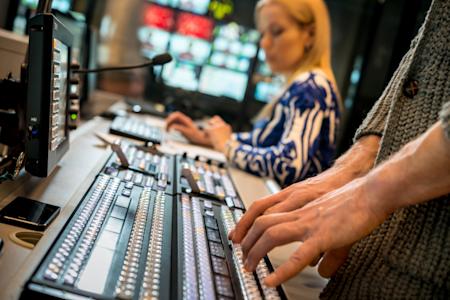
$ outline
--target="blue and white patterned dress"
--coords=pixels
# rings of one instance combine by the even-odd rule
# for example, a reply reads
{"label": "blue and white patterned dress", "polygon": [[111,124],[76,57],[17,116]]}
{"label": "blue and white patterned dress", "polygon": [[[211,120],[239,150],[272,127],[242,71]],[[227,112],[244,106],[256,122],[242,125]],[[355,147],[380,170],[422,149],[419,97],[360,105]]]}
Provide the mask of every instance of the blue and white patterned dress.
{"label": "blue and white patterned dress", "polygon": [[270,119],[262,120],[256,123],[252,131],[233,134],[232,138],[228,144],[227,155],[229,161],[239,168],[256,175],[273,178],[282,186],[286,186],[309,177],[316,175],[330,166],[334,157],[335,151],[336,132],[340,114],[336,91],[321,70],[301,73],[277,101],[271,114]]}

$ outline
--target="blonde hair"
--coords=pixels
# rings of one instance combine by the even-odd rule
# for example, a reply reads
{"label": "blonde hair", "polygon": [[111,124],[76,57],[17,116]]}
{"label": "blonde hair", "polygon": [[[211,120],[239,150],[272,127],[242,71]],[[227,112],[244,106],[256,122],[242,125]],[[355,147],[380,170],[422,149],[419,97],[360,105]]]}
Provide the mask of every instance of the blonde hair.
{"label": "blonde hair", "polygon": [[[335,90],[338,91],[335,77],[331,65],[331,35],[330,20],[327,7],[323,0],[261,0],[256,4],[255,15],[255,21],[258,25],[258,20],[261,9],[266,5],[274,3],[282,5],[286,10],[300,26],[306,26],[310,25],[314,26],[314,33],[313,42],[311,48],[304,52],[301,64],[293,74],[288,78],[286,78],[285,89],[292,83],[299,74],[310,71],[317,68],[322,70],[332,84]],[[275,97],[261,110],[256,119],[266,118],[270,115],[276,102],[279,97]],[[342,108],[339,92],[337,92],[337,95],[340,108]]]}

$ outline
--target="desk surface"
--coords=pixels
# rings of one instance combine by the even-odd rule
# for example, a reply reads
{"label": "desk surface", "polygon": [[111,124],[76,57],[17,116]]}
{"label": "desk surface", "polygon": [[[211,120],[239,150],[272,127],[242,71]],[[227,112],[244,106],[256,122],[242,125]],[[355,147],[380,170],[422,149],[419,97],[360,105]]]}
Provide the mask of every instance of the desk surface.
{"label": "desk surface", "polygon": [[[95,136],[95,132],[108,133],[109,122],[99,118],[95,118],[82,126],[71,134],[70,150],[62,159],[53,173],[48,177],[44,179],[33,177],[23,172],[16,181],[0,184],[0,208],[4,207],[17,196],[23,196],[44,202],[60,206],[62,210],[59,216],[44,233],[40,241],[32,250],[19,245],[11,240],[10,236],[17,232],[28,232],[28,230],[13,226],[0,223],[0,236],[4,241],[4,247],[0,254],[0,299],[18,299],[25,283],[32,274],[83,196],[111,153],[109,149],[105,148]],[[284,285],[285,290],[289,298],[316,299],[320,291],[327,282],[318,276],[316,269],[310,267]],[[263,179],[232,168],[230,173],[241,196],[247,207],[255,200],[271,193]],[[162,143],[161,150],[168,153],[178,153],[187,152],[190,156],[201,155],[218,160],[225,160],[224,156],[220,153],[212,150],[184,143],[182,138],[171,135]],[[292,244],[273,250],[269,255],[274,266],[280,265],[299,244]],[[155,125],[163,125],[163,120],[147,117],[146,121]]]}

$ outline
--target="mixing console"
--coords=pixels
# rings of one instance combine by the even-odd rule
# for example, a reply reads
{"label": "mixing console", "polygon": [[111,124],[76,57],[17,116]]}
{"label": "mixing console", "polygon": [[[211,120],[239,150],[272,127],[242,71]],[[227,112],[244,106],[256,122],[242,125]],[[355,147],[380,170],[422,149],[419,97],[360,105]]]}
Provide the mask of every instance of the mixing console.
{"label": "mixing console", "polygon": [[163,130],[162,128],[150,125],[141,120],[129,117],[121,117],[119,116],[114,119],[110,127],[110,133],[147,142],[150,142],[154,144],[161,144],[163,137]]}
{"label": "mixing console", "polygon": [[224,163],[211,160],[207,160],[197,157],[195,159],[189,158],[185,155],[184,155],[180,157],[179,156],[177,164],[179,169],[178,172],[180,175],[180,180],[178,192],[187,191],[203,196],[215,199],[226,203],[230,207],[244,209],[244,206],[236,190]]}
{"label": "mixing console", "polygon": [[[262,281],[272,269],[266,257],[259,264],[256,272],[250,273],[243,269],[242,252],[239,246],[228,241],[227,234],[243,214],[243,210],[235,206],[233,201],[240,201],[225,166],[211,161],[192,160],[184,156],[178,157],[157,153],[151,153],[130,145],[124,145],[123,150],[129,162],[128,168],[121,166],[116,154],[112,155],[88,191],[26,286],[21,298],[28,299],[41,298],[64,299],[274,299],[286,298],[282,289],[267,288]],[[189,192],[189,185],[180,192],[178,184],[183,183],[179,171],[189,168],[191,175],[203,189],[198,193]]]}

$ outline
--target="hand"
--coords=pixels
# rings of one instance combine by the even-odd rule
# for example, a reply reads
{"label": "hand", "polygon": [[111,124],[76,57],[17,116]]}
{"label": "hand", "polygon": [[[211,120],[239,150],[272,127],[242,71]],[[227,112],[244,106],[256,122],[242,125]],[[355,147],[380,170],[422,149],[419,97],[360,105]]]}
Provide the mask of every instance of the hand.
{"label": "hand", "polygon": [[371,194],[366,191],[366,177],[355,180],[340,188],[323,196],[299,209],[286,213],[278,213],[260,216],[255,221],[242,240],[241,244],[245,259],[245,268],[250,271],[254,270],[262,257],[275,247],[296,241],[303,242],[290,258],[265,279],[268,286],[276,286],[294,276],[323,253],[326,253],[319,267],[319,271],[324,275],[332,275],[344,260],[352,244],[368,234],[386,219],[388,215],[383,207],[379,205],[377,199],[371,199]]}
{"label": "hand", "polygon": [[208,126],[205,130],[206,134],[210,141],[214,149],[218,151],[224,152],[227,141],[231,138],[232,130],[231,126],[218,116],[215,116],[208,121]]}
{"label": "hand", "polygon": [[260,215],[276,213],[287,212],[297,209],[327,193],[344,185],[356,178],[363,176],[371,169],[376,156],[380,138],[376,136],[367,136],[359,140],[349,151],[336,161],[333,167],[317,176],[292,185],[276,194],[254,201],[237,225],[235,229],[230,232],[229,237],[234,243],[239,243],[245,235],[254,222]]}
{"label": "hand", "polygon": [[259,216],[264,215],[288,212],[302,207],[308,203],[318,198],[327,192],[333,190],[336,186],[335,184],[325,179],[329,174],[321,173],[323,174],[292,185],[275,194],[263,198],[259,200],[254,201],[233,230],[229,233],[229,239],[236,243],[240,243],[252,225]]}
{"label": "hand", "polygon": [[205,132],[198,127],[191,118],[180,112],[174,112],[169,115],[166,119],[166,130],[174,129],[180,132],[192,143],[207,146],[212,146],[210,141]]}

